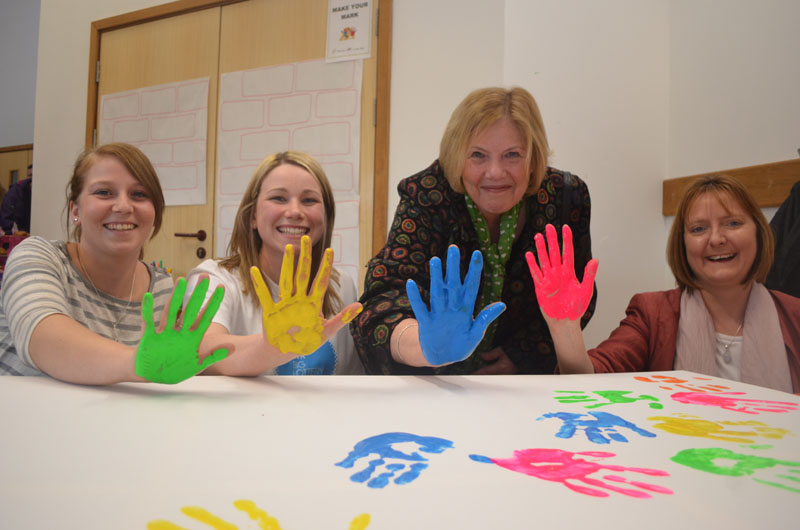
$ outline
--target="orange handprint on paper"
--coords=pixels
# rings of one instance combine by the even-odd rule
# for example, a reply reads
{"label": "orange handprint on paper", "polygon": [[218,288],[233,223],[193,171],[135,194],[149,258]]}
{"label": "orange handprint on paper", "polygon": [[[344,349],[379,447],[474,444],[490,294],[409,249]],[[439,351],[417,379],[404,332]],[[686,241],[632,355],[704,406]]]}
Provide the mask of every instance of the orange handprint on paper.
{"label": "orange handprint on paper", "polygon": [[651,376],[637,376],[633,378],[639,381],[659,384],[659,388],[667,390],[684,389],[682,390],[705,392],[719,392],[730,389],[730,387],[715,384],[705,383],[707,381],[712,381],[712,379],[703,377],[693,377],[693,379],[701,382],[700,384],[672,376],[662,375],[653,375]]}
{"label": "orange handprint on paper", "polygon": [[[755,443],[757,437],[772,439],[781,439],[785,436],[793,434],[789,430],[771,427],[759,421],[715,421],[706,420],[690,415],[681,414],[670,416],[656,416],[648,418],[648,420],[660,422],[652,426],[669,433],[687,436],[692,436],[735,443],[745,443],[750,444]],[[737,429],[726,429],[730,426]]]}

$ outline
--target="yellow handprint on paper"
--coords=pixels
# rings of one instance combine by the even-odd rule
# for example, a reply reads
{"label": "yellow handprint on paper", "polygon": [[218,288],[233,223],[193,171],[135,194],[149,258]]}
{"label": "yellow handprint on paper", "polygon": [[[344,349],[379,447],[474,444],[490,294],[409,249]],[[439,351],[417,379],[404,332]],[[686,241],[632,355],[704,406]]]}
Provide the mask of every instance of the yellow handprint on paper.
{"label": "yellow handprint on paper", "polygon": [[[236,508],[246,513],[252,521],[256,521],[261,530],[283,530],[278,520],[259,508],[254,502],[247,500],[238,500],[233,503]],[[193,506],[186,506],[180,509],[186,515],[217,530],[238,530],[239,527],[215,515],[201,507]],[[147,530],[185,530],[187,529],[165,520],[155,520],[147,523]],[[370,515],[365,513],[353,518],[348,530],[365,530],[370,523]]]}
{"label": "yellow handprint on paper", "polygon": [[[661,422],[652,426],[670,433],[738,443],[755,443],[755,437],[761,437],[771,439],[780,439],[793,433],[785,429],[770,427],[760,421],[710,421],[688,415],[672,416],[657,416],[648,418],[648,420]],[[738,427],[741,429],[731,430],[725,429],[729,426]]]}
{"label": "yellow handprint on paper", "polygon": [[296,275],[294,269],[294,249],[292,245],[287,245],[284,253],[279,282],[279,302],[274,301],[258,267],[251,267],[251,274],[257,296],[261,304],[264,333],[269,343],[285,354],[306,355],[313,353],[334,333],[344,325],[352,321],[363,308],[359,303],[350,304],[329,321],[323,319],[322,309],[324,297],[329,283],[333,259],[333,251],[329,247],[325,251],[309,295],[308,290],[312,258],[310,237],[304,235],[301,239],[301,246]]}

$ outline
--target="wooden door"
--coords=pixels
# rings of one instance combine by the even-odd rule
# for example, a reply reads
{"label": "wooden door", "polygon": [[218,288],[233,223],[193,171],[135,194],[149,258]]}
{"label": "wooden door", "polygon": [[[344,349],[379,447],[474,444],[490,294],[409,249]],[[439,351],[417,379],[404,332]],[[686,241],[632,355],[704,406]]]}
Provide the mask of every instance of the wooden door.
{"label": "wooden door", "polygon": [[[197,253],[201,248],[210,258],[214,235],[213,224],[216,154],[215,129],[216,125],[220,7],[216,7],[135,25],[102,33],[100,39],[100,71],[97,102],[105,95],[136,89],[194,79],[209,77],[206,155],[206,204],[194,206],[170,206],[166,208],[160,233],[145,246],[145,260],[160,262],[172,269],[173,276],[182,276],[202,260]],[[203,242],[194,237],[178,237],[174,235],[198,233],[201,229],[207,235]]]}
{"label": "wooden door", "polygon": [[[173,269],[173,275],[183,275],[200,261],[195,252],[202,246],[208,257],[217,257],[214,224],[217,159],[217,128],[220,74],[274,65],[325,58],[328,0],[179,0],[174,2],[93,22],[91,37],[86,142],[92,144],[102,95],[205,77],[210,77],[208,113],[206,205],[196,207],[176,206],[167,208],[161,232],[145,249],[146,260],[161,261]],[[376,0],[373,5],[373,25],[380,28],[380,40],[373,36],[372,57],[364,61],[361,100],[359,203],[359,262],[363,276],[363,265],[385,242],[388,169],[389,94],[392,0]],[[195,233],[205,231],[206,240],[175,238],[174,233]],[[95,85],[96,70],[100,67],[99,85]]]}

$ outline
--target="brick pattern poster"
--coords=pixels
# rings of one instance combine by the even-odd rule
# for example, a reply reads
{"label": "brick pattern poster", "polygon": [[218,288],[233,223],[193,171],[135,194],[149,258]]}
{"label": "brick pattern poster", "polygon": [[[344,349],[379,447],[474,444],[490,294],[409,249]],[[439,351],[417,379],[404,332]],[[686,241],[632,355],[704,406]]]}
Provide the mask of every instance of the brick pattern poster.
{"label": "brick pattern poster", "polygon": [[261,161],[270,154],[291,149],[307,152],[319,161],[331,183],[336,201],[336,220],[332,243],[335,267],[357,279],[358,267],[360,119],[362,72],[362,61],[327,63],[322,59],[223,74],[221,78],[218,141],[217,214],[217,257],[226,255],[236,213],[245,187]]}
{"label": "brick pattern poster", "polygon": [[167,206],[206,204],[206,176],[209,78],[201,78],[105,95],[101,97],[98,136],[98,145],[113,142],[126,142],[134,145],[143,151],[152,162],[160,179]]}

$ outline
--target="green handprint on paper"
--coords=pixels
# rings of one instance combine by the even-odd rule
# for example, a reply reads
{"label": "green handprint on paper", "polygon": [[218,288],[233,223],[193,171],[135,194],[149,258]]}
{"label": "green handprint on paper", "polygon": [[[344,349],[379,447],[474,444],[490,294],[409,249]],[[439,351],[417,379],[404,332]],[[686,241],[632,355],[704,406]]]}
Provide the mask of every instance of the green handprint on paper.
{"label": "green handprint on paper", "polygon": [[[261,303],[264,332],[270,344],[278,348],[283,354],[307,355],[316,351],[325,340],[322,313],[323,301],[330,277],[333,253],[330,248],[326,249],[310,293],[308,294],[311,264],[311,244],[309,236],[302,236],[301,247],[296,277],[294,273],[294,249],[292,245],[287,245],[284,253],[279,284],[279,301],[275,304],[258,267],[251,267],[251,273],[256,293]],[[355,315],[347,314],[351,320]]]}
{"label": "green handprint on paper", "polygon": [[206,276],[195,288],[187,305],[179,330],[175,326],[186,288],[186,281],[183,277],[179,279],[171,297],[167,323],[162,332],[155,331],[153,315],[153,298],[151,293],[145,293],[142,304],[142,314],[145,324],[144,334],[138,346],[135,363],[136,374],[152,382],[171,384],[179,383],[191,377],[227,356],[229,350],[223,349],[216,350],[200,362],[198,348],[205,332],[208,328],[222,301],[225,291],[221,286],[215,290],[198,322],[196,321],[209,286],[209,280]]}
{"label": "green handprint on paper", "polygon": [[[719,448],[699,448],[682,450],[670,459],[682,465],[706,472],[731,477],[752,476],[755,482],[778,488],[795,493],[800,493],[800,462],[782,460],[766,457],[736,453],[727,449]],[[757,478],[753,475],[763,470],[772,471],[771,475],[764,478]]]}

